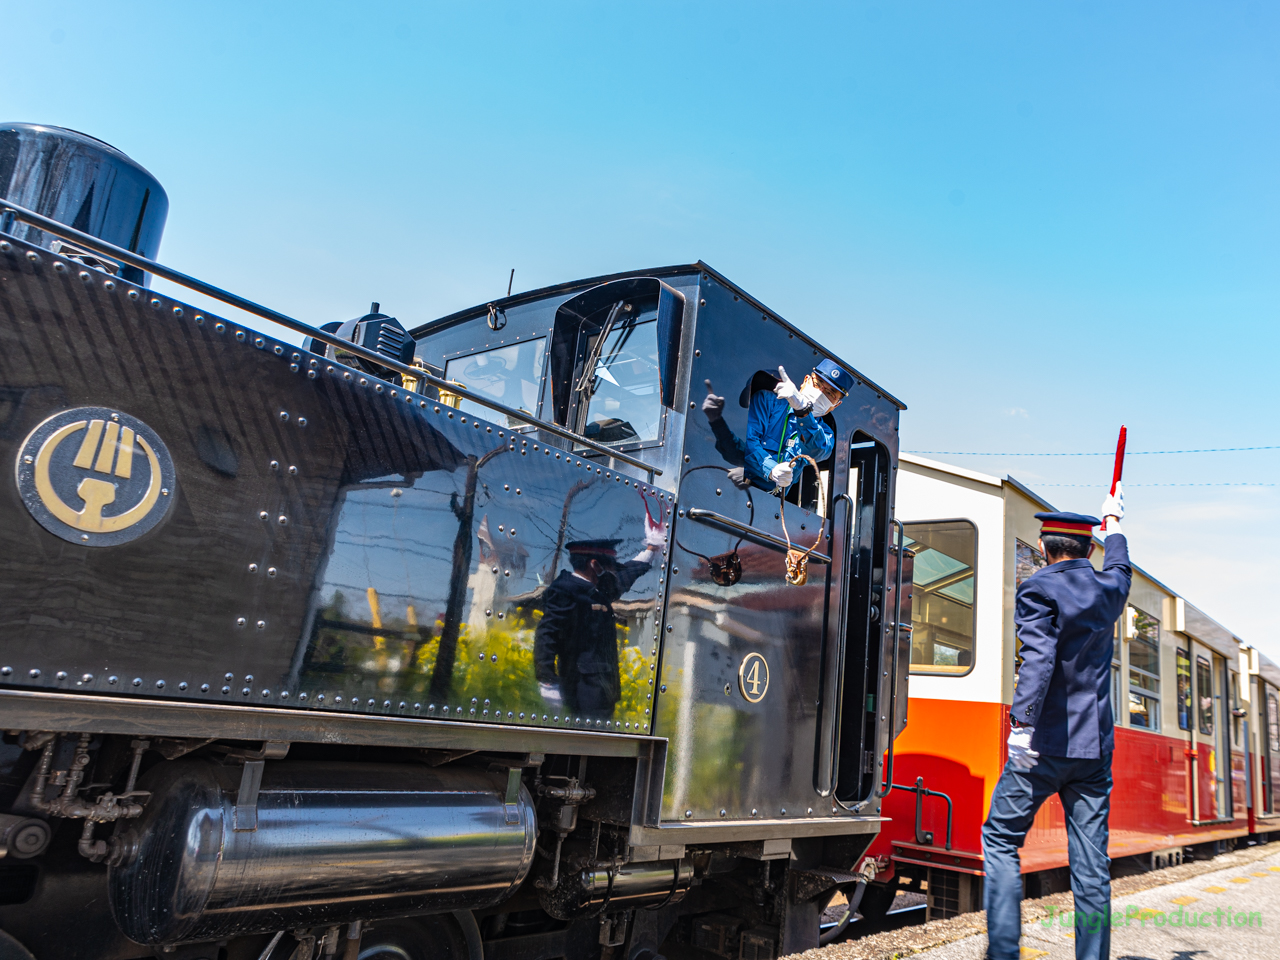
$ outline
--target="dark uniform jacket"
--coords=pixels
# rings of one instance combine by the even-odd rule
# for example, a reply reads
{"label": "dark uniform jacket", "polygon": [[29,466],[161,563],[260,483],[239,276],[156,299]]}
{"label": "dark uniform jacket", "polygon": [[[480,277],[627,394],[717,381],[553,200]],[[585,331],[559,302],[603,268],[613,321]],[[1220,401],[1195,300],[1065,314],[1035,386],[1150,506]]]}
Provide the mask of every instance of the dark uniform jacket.
{"label": "dark uniform jacket", "polygon": [[569,571],[561,571],[542,596],[543,615],[536,629],[534,655],[538,682],[558,683],[566,704],[572,710],[601,716],[611,714],[620,696],[617,625],[612,602],[628,591],[638,578],[650,569],[651,564],[639,560],[617,564],[617,595],[610,596],[591,583]]}
{"label": "dark uniform jacket", "polygon": [[1131,573],[1125,536],[1113,533],[1106,539],[1103,569],[1097,572],[1088,559],[1072,559],[1048,565],[1023,582],[1017,589],[1015,621],[1023,662],[1019,670],[1011,717],[1022,725],[1033,726],[1032,748],[1047,756],[1096,759],[1114,750],[1113,716],[1110,695],[1115,622],[1121,615],[1129,593]]}

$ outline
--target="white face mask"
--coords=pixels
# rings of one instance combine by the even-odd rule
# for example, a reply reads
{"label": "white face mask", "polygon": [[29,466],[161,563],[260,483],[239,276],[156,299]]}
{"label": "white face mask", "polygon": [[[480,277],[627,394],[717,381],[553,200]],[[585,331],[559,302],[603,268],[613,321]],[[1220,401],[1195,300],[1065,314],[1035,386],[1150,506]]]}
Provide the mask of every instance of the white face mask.
{"label": "white face mask", "polygon": [[835,407],[832,402],[810,378],[807,378],[798,393],[799,397],[806,402],[812,404],[814,415],[820,418],[830,412]]}

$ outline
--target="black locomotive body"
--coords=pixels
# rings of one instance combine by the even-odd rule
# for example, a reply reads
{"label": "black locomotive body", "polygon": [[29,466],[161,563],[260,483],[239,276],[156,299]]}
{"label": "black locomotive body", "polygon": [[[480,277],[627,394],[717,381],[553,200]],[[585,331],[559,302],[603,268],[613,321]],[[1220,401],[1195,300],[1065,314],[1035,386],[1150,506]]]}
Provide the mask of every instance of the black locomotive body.
{"label": "black locomotive body", "polygon": [[[152,263],[167,202],[158,183],[106,146],[62,130],[11,125],[0,136],[0,458],[13,467],[0,498],[0,891],[0,930],[37,958],[538,957],[779,956],[817,943],[819,914],[837,888],[852,888],[878,822],[884,757],[904,720],[909,577],[895,559],[892,511],[900,404],[859,374],[825,422],[835,446],[780,498],[742,467],[752,399],[784,366],[798,379],[829,354],[703,263],[623,274],[519,294],[409,330],[376,308],[358,321],[315,330]],[[303,347],[149,289],[154,273],[310,335]],[[786,581],[787,547],[809,552],[807,583]]]}

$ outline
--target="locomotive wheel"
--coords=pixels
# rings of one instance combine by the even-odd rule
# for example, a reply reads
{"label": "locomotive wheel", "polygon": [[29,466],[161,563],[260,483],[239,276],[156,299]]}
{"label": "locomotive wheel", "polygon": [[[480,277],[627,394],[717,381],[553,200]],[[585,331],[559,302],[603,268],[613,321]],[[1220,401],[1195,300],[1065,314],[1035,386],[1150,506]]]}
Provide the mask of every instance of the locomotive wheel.
{"label": "locomotive wheel", "polygon": [[361,940],[358,960],[468,960],[469,955],[465,938],[457,922],[449,915],[381,921],[372,924]]}
{"label": "locomotive wheel", "polygon": [[0,931],[0,960],[35,960],[34,956],[16,939],[4,931]]}

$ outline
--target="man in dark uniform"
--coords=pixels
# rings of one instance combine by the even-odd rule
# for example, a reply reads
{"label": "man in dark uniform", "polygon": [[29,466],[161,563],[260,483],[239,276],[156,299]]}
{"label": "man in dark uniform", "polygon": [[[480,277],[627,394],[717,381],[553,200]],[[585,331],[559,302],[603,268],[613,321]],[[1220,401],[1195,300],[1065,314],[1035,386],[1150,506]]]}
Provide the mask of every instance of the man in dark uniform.
{"label": "man in dark uniform", "polygon": [[645,550],[629,561],[618,564],[616,551],[619,539],[580,540],[565,544],[573,571],[561,571],[542,596],[543,615],[536,629],[534,654],[536,674],[543,697],[554,706],[562,702],[566,710],[575,716],[609,720],[620,697],[617,625],[612,603],[629,591],[636,580],[650,569],[654,554],[662,549],[663,528],[646,523]]}
{"label": "man in dark uniform", "polygon": [[983,833],[986,881],[984,893],[990,960],[1018,960],[1022,889],[1019,852],[1038,809],[1051,794],[1059,794],[1065,813],[1075,918],[1075,948],[1077,960],[1097,960],[1110,956],[1109,800],[1114,739],[1110,688],[1115,624],[1127,600],[1131,578],[1127,542],[1117,523],[1123,515],[1123,493],[1118,491],[1103,503],[1104,518],[1115,518],[1103,531],[1105,555],[1101,572],[1090,563],[1096,518],[1072,513],[1041,513],[1041,550],[1049,564],[1023,582],[1017,589],[1015,619],[1022,657],[1011,713],[1008,761],[994,792]]}

